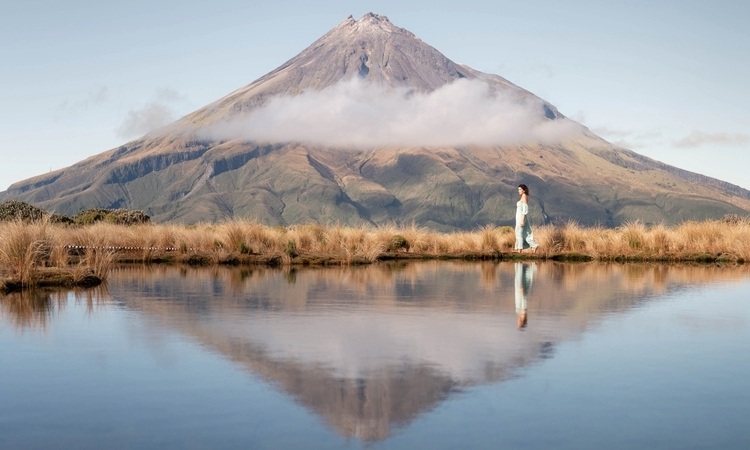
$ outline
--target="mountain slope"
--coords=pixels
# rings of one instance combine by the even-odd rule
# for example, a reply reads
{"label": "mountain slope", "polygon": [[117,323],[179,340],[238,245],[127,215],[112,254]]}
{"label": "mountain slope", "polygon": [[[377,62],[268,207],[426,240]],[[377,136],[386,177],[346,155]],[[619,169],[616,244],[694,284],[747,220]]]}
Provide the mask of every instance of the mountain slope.
{"label": "mountain slope", "polygon": [[[0,194],[0,200],[18,199],[58,213],[71,214],[90,207],[142,209],[156,221],[195,222],[249,217],[275,226],[309,222],[357,225],[394,222],[413,223],[445,230],[512,223],[517,183],[526,183],[532,190],[532,220],[537,223],[573,221],[614,226],[633,220],[672,223],[750,212],[750,191],[664,164],[610,144],[562,115],[554,106],[502,78],[456,64],[406,30],[396,27],[384,17],[369,13],[359,20],[349,17],[282,66],[255,81],[153,133],[80,162],[68,168],[19,182]],[[347,95],[364,97],[353,103]]]}

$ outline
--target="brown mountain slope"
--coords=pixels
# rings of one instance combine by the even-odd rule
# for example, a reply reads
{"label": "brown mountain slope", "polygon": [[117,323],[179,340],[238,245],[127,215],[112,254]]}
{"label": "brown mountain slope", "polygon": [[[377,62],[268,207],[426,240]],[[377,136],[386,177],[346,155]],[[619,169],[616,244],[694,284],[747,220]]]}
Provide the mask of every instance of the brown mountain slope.
{"label": "brown mountain slope", "polygon": [[[675,168],[612,145],[560,114],[554,106],[496,75],[485,74],[453,62],[409,32],[393,25],[385,17],[369,14],[358,20],[348,18],[279,68],[165,128],[61,170],[16,183],[0,195],[0,201],[18,199],[58,213],[71,214],[92,207],[141,209],[155,220],[193,223],[243,217],[283,225],[307,222],[349,224],[413,223],[445,230],[471,228],[487,224],[510,224],[513,218],[517,183],[526,183],[532,189],[532,218],[536,223],[568,221],[613,226],[632,220],[672,223],[750,212],[750,190]],[[350,102],[349,95],[364,98]]]}

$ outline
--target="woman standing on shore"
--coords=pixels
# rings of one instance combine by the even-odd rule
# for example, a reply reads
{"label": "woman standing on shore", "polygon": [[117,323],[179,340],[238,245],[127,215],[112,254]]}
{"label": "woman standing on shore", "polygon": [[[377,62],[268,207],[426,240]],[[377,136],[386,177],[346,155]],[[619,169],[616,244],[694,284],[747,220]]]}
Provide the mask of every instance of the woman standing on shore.
{"label": "woman standing on shore", "polygon": [[516,237],[515,244],[515,250],[520,253],[526,248],[531,248],[535,254],[538,245],[534,239],[530,224],[527,215],[529,210],[528,205],[529,188],[524,184],[520,184],[518,187],[518,192],[520,196],[520,200],[517,202],[515,228],[515,233]]}

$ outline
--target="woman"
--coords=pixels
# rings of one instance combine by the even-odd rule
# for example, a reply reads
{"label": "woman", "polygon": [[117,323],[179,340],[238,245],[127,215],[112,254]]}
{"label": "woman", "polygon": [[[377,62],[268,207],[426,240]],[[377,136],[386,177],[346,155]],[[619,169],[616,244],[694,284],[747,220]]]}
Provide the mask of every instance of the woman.
{"label": "woman", "polygon": [[528,187],[524,184],[520,184],[518,187],[518,192],[520,196],[520,200],[517,202],[515,231],[516,237],[515,246],[515,250],[520,253],[526,248],[531,248],[535,254],[538,245],[534,239],[528,218],[528,200],[529,192]]}

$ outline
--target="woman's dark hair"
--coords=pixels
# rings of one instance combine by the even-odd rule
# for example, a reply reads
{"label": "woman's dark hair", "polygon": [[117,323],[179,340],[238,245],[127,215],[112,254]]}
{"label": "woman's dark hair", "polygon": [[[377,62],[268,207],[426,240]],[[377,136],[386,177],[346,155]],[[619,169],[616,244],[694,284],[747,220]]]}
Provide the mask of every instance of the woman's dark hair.
{"label": "woman's dark hair", "polygon": [[519,184],[519,186],[518,187],[522,189],[524,193],[528,196],[529,195],[529,191],[528,187],[524,184]]}

